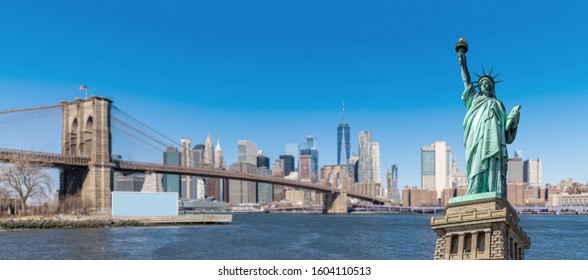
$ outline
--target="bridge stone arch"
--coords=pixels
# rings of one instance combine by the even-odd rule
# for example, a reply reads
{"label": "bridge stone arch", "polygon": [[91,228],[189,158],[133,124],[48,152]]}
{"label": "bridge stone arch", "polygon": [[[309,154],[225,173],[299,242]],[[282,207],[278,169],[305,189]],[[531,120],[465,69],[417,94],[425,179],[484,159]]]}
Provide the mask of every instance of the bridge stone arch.
{"label": "bridge stone arch", "polygon": [[91,115],[87,118],[84,128],[83,137],[83,154],[86,155],[90,155],[92,150],[93,130],[93,119]]}
{"label": "bridge stone arch", "polygon": [[324,213],[334,214],[338,214],[347,213],[347,196],[345,184],[346,172],[346,166],[342,165],[328,165],[323,167],[321,171],[322,177],[322,181],[328,186],[341,192],[337,192],[325,193],[324,202]]}
{"label": "bridge stone arch", "polygon": [[111,112],[112,100],[102,97],[93,97],[86,99],[77,99],[72,102],[61,102],[62,114],[62,155],[85,157],[90,158],[88,167],[66,167],[60,169],[60,199],[73,195],[80,195],[85,208],[90,211],[109,214],[111,209],[111,196],[114,164],[111,159]]}
{"label": "bridge stone arch", "polygon": [[74,118],[72,122],[70,130],[68,134],[69,138],[65,141],[69,141],[64,145],[67,149],[66,153],[69,155],[76,155],[78,152],[78,127],[79,127],[77,118]]}

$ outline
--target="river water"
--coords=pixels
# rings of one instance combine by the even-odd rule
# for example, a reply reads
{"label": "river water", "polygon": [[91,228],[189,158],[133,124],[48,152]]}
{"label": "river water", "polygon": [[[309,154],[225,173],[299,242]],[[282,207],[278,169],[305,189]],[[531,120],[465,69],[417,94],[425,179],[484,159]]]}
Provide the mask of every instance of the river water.
{"label": "river water", "polygon": [[[108,259],[125,260],[130,259],[247,260],[432,260],[436,236],[430,227],[431,214],[360,214],[338,215],[306,214],[235,214],[231,225],[215,225],[168,227],[131,227],[84,229],[59,229],[4,231],[0,232],[0,259],[56,259],[61,260],[84,259],[99,260]],[[531,238],[531,249],[526,252],[526,259],[541,260],[588,260],[588,244],[585,232],[588,227],[588,215],[520,215],[521,225]]]}

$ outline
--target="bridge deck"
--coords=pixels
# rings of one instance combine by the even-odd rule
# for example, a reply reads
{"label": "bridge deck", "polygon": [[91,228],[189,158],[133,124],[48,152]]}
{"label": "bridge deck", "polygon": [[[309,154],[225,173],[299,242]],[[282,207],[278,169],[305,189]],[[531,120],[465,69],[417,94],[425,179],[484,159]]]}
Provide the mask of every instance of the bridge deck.
{"label": "bridge deck", "polygon": [[[340,189],[333,188],[323,185],[280,178],[215,169],[196,167],[174,166],[159,164],[117,160],[113,160],[113,165],[114,169],[123,171],[140,172],[148,172],[194,176],[231,179],[238,180],[259,182],[305,189],[329,193],[341,193]],[[49,167],[86,167],[92,164],[90,158],[77,156],[67,156],[59,154],[46,153],[5,149],[0,148],[0,162],[8,163],[18,160],[23,160],[30,163]],[[351,197],[379,203],[385,203],[384,199],[347,191],[347,196]]]}

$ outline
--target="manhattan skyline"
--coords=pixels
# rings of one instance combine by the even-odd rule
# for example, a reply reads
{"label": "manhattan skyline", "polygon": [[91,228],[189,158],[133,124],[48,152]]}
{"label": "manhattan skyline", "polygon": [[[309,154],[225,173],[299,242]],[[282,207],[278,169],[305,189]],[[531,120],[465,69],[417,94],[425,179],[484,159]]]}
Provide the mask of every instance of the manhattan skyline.
{"label": "manhattan skyline", "polygon": [[461,172],[465,172],[462,124],[465,108],[460,98],[463,87],[454,46],[461,36],[469,42],[468,62],[472,72],[481,73],[481,66],[501,74],[495,93],[508,109],[522,104],[521,119],[517,139],[508,148],[510,158],[516,150],[522,150],[525,159],[542,158],[544,183],[557,184],[560,179],[571,177],[582,183],[588,183],[585,121],[583,110],[588,98],[588,86],[583,82],[588,43],[583,14],[588,5],[580,1],[554,6],[546,3],[497,1],[492,3],[473,1],[442,3],[422,1],[408,3],[317,1],[257,1],[254,6],[240,1],[182,1],[171,4],[141,1],[120,3],[113,1],[83,3],[64,1],[65,5],[35,1],[5,3],[0,13],[0,23],[5,26],[3,42],[0,46],[0,110],[48,105],[85,96],[78,88],[82,84],[87,85],[89,95],[111,97],[115,105],[179,142],[182,137],[189,137],[194,144],[202,144],[210,131],[214,143],[219,139],[228,165],[237,161],[237,140],[250,140],[273,161],[283,154],[285,143],[303,144],[306,135],[314,135],[320,154],[320,166],[337,163],[337,127],[341,121],[341,103],[345,101],[345,121],[350,125],[351,151],[358,153],[358,131],[371,131],[374,142],[380,142],[381,177],[384,182],[385,174],[392,164],[398,164],[398,187],[420,186],[420,147],[438,141],[445,141],[451,146]]}

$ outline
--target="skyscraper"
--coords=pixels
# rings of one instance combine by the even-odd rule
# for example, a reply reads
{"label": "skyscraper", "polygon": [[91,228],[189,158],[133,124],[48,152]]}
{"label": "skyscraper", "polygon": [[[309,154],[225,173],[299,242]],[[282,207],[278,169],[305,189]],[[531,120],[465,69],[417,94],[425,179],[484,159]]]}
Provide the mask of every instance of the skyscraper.
{"label": "skyscraper", "polygon": [[306,143],[306,148],[309,149],[316,147],[316,139],[314,135],[307,135],[305,139]]}
{"label": "skyscraper", "polygon": [[319,176],[319,152],[316,143],[316,139],[313,135],[309,135],[307,136],[306,137],[306,145],[308,150],[309,148],[310,152],[310,171],[311,181],[314,182],[318,182]]}
{"label": "skyscraper", "polygon": [[214,168],[217,169],[224,169],[225,167],[224,157],[223,152],[220,146],[220,142],[218,139],[217,142],[214,152]]}
{"label": "skyscraper", "polygon": [[391,168],[388,173],[387,175],[388,183],[388,199],[392,199],[393,201],[397,203],[401,203],[400,194],[397,186],[398,182],[398,167],[396,164],[392,164]]}
{"label": "skyscraper", "polygon": [[275,160],[272,165],[272,176],[277,177],[284,177],[284,159],[280,159],[282,158]]}
{"label": "skyscraper", "polygon": [[[229,184],[228,191],[228,199],[231,204],[234,205],[241,203],[256,203],[257,199],[257,186],[256,182],[245,181],[237,180],[230,179],[228,183]],[[255,164],[253,164],[246,162],[237,162],[232,164],[229,168],[229,170],[234,171],[241,173],[255,174],[257,169]]]}
{"label": "skyscraper", "polygon": [[[181,197],[181,184],[179,175],[171,174],[165,174],[163,177],[163,187],[165,192],[174,192],[178,193],[178,197]],[[181,160],[181,153],[174,147],[168,147],[166,152],[164,152],[164,164],[174,166],[180,166]]]}
{"label": "skyscraper", "polygon": [[279,158],[284,161],[283,164],[284,176],[288,176],[290,173],[291,172],[295,171],[295,160],[294,156],[290,155],[280,155]]}
{"label": "skyscraper", "polygon": [[[227,179],[217,178],[207,178],[205,182],[206,194],[207,197],[212,198],[219,200],[226,200],[226,185]],[[220,142],[217,138],[217,143],[214,152],[214,156],[213,160],[215,169],[225,169],[225,164],[223,152],[220,146]]]}
{"label": "skyscraper", "polygon": [[373,182],[377,184],[381,184],[380,167],[380,146],[378,142],[372,142],[372,147],[371,151],[373,176]]}
{"label": "skyscraper", "polygon": [[451,147],[447,145],[445,141],[436,141],[435,143],[421,148],[421,176],[422,188],[425,189],[436,190],[438,198],[440,199],[444,188],[451,188],[451,162],[452,158],[451,151]]}
{"label": "skyscraper", "polygon": [[[262,204],[264,204],[272,202],[274,198],[273,188],[273,184],[257,182],[257,195],[256,202]],[[271,177],[272,175],[272,170],[269,170],[271,169],[264,167],[260,167],[262,168],[257,168],[256,173],[259,175]]]}
{"label": "skyscraper", "polygon": [[352,155],[352,156],[348,161],[347,172],[349,177],[352,178],[355,183],[359,182],[359,177],[358,172],[359,174],[359,167],[358,169],[359,163],[359,157],[356,155]]}
{"label": "skyscraper", "polygon": [[[181,166],[187,167],[194,166],[193,154],[191,150],[191,140],[187,137],[181,137]],[[192,198],[192,183],[193,177],[184,175],[181,178],[181,185],[183,196],[183,198],[190,199]]]}
{"label": "skyscraper", "polygon": [[509,158],[507,164],[507,182],[518,183],[524,182],[523,177],[524,179],[524,165],[522,157],[519,157],[520,153],[515,152],[515,157],[513,158]]}
{"label": "skyscraper", "polygon": [[536,159],[534,160],[531,159],[524,161],[524,181],[528,183],[530,187],[536,188],[541,186],[542,182],[542,164],[541,159]]}
{"label": "skyscraper", "polygon": [[257,165],[257,160],[256,156],[257,148],[256,144],[250,141],[246,140],[239,140],[238,143],[238,162],[251,164],[255,166]]}
{"label": "skyscraper", "polygon": [[193,148],[192,150],[193,158],[195,166],[200,167],[202,166],[203,162],[205,149],[205,145],[203,144],[196,144]]}
{"label": "skyscraper", "polygon": [[213,168],[214,164],[214,147],[212,139],[210,133],[208,133],[205,143],[204,156],[202,162],[205,167]]}
{"label": "skyscraper", "polygon": [[[293,171],[293,163],[294,159],[292,156],[288,155],[282,155],[281,154],[280,159],[274,161],[272,165],[272,176],[275,177],[282,177],[283,179],[285,172],[285,160],[281,157],[286,157],[290,158],[292,169]],[[273,197],[274,201],[280,201],[284,199],[285,199],[285,187],[281,185],[274,185],[273,190]]]}
{"label": "skyscraper", "polygon": [[263,155],[263,151],[259,149],[258,153],[256,161],[257,161],[257,168],[264,168],[268,169],[270,168],[269,164],[270,160],[269,158]]}
{"label": "skyscraper", "polygon": [[311,181],[311,150],[309,149],[303,149],[301,150],[300,151],[300,179],[304,181]]}
{"label": "skyscraper", "polygon": [[[204,199],[206,195],[206,184],[203,177],[194,177],[192,180],[192,184],[191,188],[192,198],[200,199]],[[204,166],[205,144],[197,144],[193,147],[192,151],[194,166],[199,167]]]}
{"label": "skyscraper", "polygon": [[343,116],[342,120],[337,129],[337,165],[346,165],[350,157],[350,126],[345,122],[344,107],[344,102],[342,112],[343,112]]}
{"label": "skyscraper", "polygon": [[374,174],[373,175],[372,142],[372,136],[371,131],[359,131],[359,145],[358,176],[358,182],[363,183],[369,183],[373,182]]}

